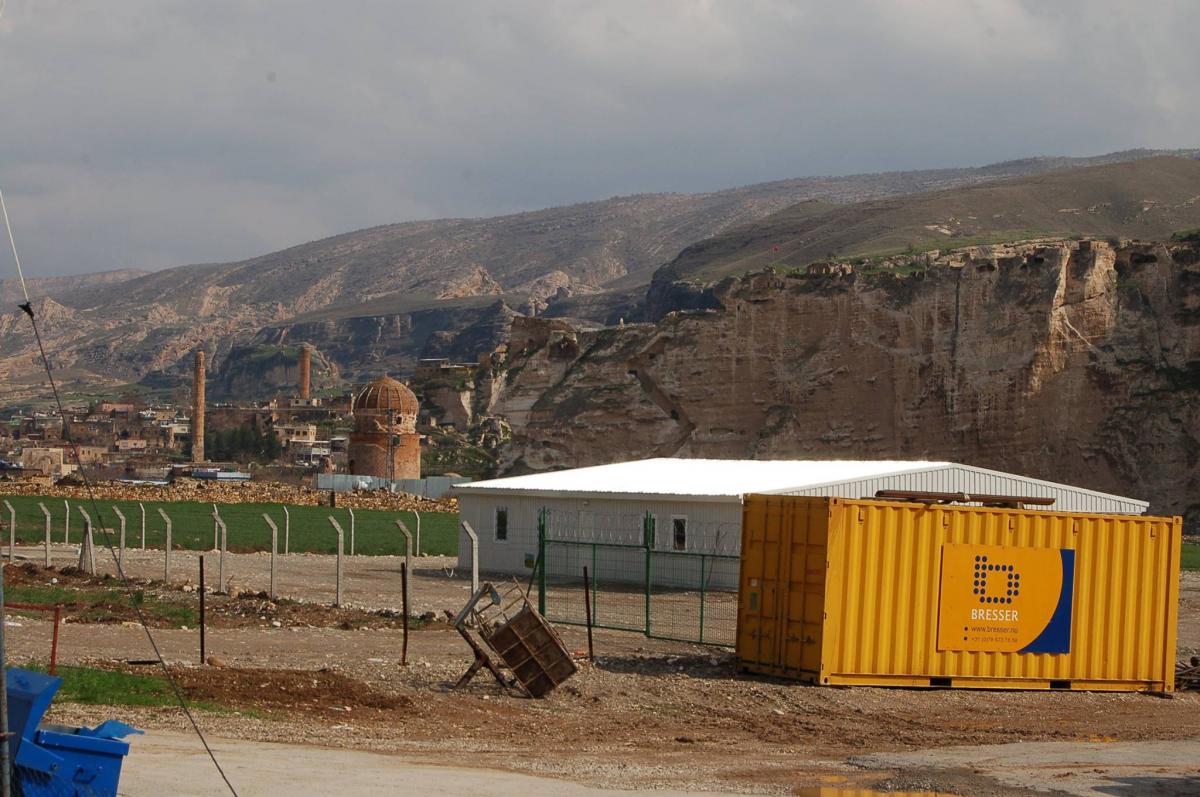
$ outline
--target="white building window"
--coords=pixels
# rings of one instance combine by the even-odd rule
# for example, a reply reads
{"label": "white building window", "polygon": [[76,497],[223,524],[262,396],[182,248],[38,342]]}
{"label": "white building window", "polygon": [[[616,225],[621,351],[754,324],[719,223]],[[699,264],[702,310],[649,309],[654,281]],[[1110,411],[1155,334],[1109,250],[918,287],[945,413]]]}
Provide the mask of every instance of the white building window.
{"label": "white building window", "polygon": [[672,517],[672,549],[678,551],[685,551],[687,548],[687,517]]}
{"label": "white building window", "polygon": [[506,507],[496,507],[495,512],[494,525],[495,541],[507,541],[508,537],[508,511]]}

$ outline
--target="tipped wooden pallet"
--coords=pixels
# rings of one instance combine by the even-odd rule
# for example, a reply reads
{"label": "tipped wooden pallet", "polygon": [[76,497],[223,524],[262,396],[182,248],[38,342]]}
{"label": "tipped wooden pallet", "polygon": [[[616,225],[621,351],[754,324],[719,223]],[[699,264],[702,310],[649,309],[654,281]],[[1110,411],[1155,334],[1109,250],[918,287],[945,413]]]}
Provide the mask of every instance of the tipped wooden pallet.
{"label": "tipped wooden pallet", "polygon": [[[577,667],[566,647],[551,625],[536,611],[519,585],[514,581],[502,594],[490,583],[483,584],[455,619],[455,626],[476,652],[476,660],[455,688],[467,683],[480,668],[487,667],[502,685],[518,684],[530,696],[539,698],[547,695],[577,672]],[[499,675],[491,658],[470,638],[473,631],[513,675],[512,682],[507,683]],[[483,603],[484,597],[490,597],[490,602]]]}

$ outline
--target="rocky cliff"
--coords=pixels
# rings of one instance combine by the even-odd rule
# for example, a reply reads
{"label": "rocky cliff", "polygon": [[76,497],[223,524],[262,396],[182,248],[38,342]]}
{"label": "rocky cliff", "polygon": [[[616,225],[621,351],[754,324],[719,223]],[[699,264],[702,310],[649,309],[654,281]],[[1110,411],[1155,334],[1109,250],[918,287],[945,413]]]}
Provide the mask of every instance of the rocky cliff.
{"label": "rocky cliff", "polygon": [[[299,347],[282,345],[249,345],[233,347],[223,359],[220,368],[210,375],[207,383],[208,395],[212,400],[236,398],[241,400],[269,398],[275,396],[297,397],[300,376],[299,369]],[[312,351],[310,387],[314,396],[341,386],[339,368],[318,349]]]}
{"label": "rocky cliff", "polygon": [[[1177,183],[1196,184],[1182,159],[1196,157],[1197,151],[1176,152],[1181,158],[1148,158],[1159,153],[1134,151],[1087,159],[1030,159],[971,169],[949,169],[786,180],[702,194],[643,194],[487,219],[450,219],[388,225],[334,236],[236,263],[195,265],[142,274],[127,271],[29,282],[35,302],[53,301],[40,331],[58,369],[70,372],[67,388],[90,393],[151,375],[162,385],[187,381],[191,353],[203,345],[215,370],[235,347],[262,344],[281,328],[336,321],[361,338],[339,342],[338,367],[350,374],[370,368],[400,368],[426,345],[416,340],[380,342],[373,333],[404,334],[406,318],[445,319],[452,325],[430,331],[430,340],[447,352],[463,351],[469,342],[460,323],[464,299],[486,307],[498,297],[522,312],[529,308],[600,321],[632,318],[656,269],[672,259],[678,276],[737,273],[778,260],[792,265],[807,253],[862,252],[853,245],[890,246],[916,228],[922,236],[969,235],[999,227],[1149,237],[1200,224],[1200,203],[1178,209]],[[45,397],[31,327],[15,306],[16,286],[0,282],[0,332],[0,402]],[[1004,190],[979,213],[963,209],[975,199],[947,192],[1035,174],[1057,179],[1037,184],[1035,194]],[[932,191],[938,196],[919,201],[910,213],[881,199]],[[1050,185],[1069,185],[1063,205],[1042,206],[1055,193]],[[1140,204],[1134,208],[1112,198],[1131,193]],[[1069,173],[1081,171],[1103,177],[1081,181]],[[1117,174],[1096,164],[1130,165]],[[842,204],[865,207],[830,216]],[[745,228],[747,223],[766,219],[764,227]],[[1091,206],[1119,211],[1091,214]]]}
{"label": "rocky cliff", "polygon": [[502,452],[500,471],[519,472],[652,456],[874,458],[936,458],[1007,470],[1147,499],[1155,512],[1185,514],[1194,530],[1200,517],[1200,244],[1043,240],[849,264],[831,263],[784,273],[771,270],[725,280],[710,291],[713,309],[672,312],[657,322],[581,332],[559,321],[517,320],[502,380],[488,390],[492,410],[510,423],[513,437]]}

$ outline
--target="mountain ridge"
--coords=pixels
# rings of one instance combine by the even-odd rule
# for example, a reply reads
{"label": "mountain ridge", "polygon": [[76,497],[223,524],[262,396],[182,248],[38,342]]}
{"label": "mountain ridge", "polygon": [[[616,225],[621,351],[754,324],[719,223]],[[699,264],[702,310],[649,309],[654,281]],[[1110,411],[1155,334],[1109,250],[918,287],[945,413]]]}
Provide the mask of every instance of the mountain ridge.
{"label": "mountain ridge", "polygon": [[[387,357],[367,356],[370,342],[338,349],[358,359],[338,364],[349,375],[375,370],[407,371],[418,358],[434,350],[477,356],[445,341],[488,341],[487,336],[459,334],[472,323],[463,308],[446,303],[468,299],[477,308],[500,302],[512,312],[549,312],[603,321],[626,317],[667,265],[765,219],[802,208],[814,218],[859,213],[872,202],[922,202],[898,197],[925,196],[932,188],[987,186],[1003,177],[1058,174],[1081,162],[1141,163],[1158,153],[1137,151],[1081,159],[1031,159],[971,169],[945,169],[830,178],[799,178],[699,194],[641,194],[493,218],[406,222],[351,232],[229,264],[185,266],[50,294],[63,325],[44,329],[47,345],[59,366],[76,369],[82,385],[136,381],[152,371],[184,380],[189,353],[204,346],[215,370],[234,347],[279,336],[287,337],[289,328],[338,330],[337,319],[376,319],[342,327],[402,336],[419,327],[419,338],[385,348]],[[0,315],[0,327],[9,331],[0,347],[0,398],[27,397],[35,390],[27,385],[34,340],[19,320]],[[438,342],[428,352],[420,341]]]}

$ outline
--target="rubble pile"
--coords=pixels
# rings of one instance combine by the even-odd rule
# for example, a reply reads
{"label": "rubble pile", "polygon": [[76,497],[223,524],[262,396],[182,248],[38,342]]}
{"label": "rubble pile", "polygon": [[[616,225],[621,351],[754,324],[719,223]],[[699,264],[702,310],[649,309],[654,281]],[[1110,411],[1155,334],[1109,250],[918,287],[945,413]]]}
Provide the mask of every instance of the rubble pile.
{"label": "rubble pile", "polygon": [[[274,503],[298,505],[327,505],[330,501],[330,493],[306,487],[270,482],[219,482],[186,478],[178,478],[169,485],[139,484],[106,481],[93,483],[90,487],[62,484],[51,486],[41,483],[21,481],[0,481],[0,495],[46,496],[82,500],[94,496],[99,500],[228,503]],[[405,511],[457,512],[457,502],[454,498],[428,499],[400,493],[394,494],[380,491],[337,494],[336,506],[344,508]]]}

